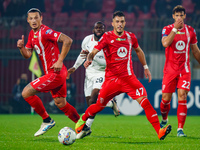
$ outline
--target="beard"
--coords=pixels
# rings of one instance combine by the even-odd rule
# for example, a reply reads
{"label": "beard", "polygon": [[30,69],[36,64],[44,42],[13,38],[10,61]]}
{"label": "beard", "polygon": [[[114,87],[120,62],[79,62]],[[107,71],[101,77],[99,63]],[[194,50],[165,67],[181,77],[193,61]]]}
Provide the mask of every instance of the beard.
{"label": "beard", "polygon": [[99,40],[103,34],[103,33],[99,35],[98,36],[95,32],[94,34]]}
{"label": "beard", "polygon": [[118,32],[117,31],[118,35],[120,35],[124,32]]}

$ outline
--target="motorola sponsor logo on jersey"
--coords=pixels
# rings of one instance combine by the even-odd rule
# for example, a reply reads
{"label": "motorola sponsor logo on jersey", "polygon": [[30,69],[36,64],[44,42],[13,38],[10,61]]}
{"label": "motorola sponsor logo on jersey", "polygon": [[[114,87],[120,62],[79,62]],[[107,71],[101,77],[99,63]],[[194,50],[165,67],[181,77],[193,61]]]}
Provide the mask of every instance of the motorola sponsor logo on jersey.
{"label": "motorola sponsor logo on jersey", "polygon": [[117,52],[117,55],[122,58],[123,57],[125,57],[126,56],[128,51],[127,51],[126,47],[120,47]]}
{"label": "motorola sponsor logo on jersey", "polygon": [[181,51],[185,49],[185,42],[181,40],[177,42],[176,45],[175,45],[177,50]]}

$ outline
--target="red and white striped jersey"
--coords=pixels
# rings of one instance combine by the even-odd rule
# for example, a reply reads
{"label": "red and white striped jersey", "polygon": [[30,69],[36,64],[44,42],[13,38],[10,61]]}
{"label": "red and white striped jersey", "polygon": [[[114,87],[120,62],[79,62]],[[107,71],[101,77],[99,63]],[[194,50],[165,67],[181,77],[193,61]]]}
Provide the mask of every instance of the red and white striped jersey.
{"label": "red and white striped jersey", "polygon": [[106,70],[105,68],[106,73],[105,76],[108,77],[122,77],[132,75],[134,74],[132,64],[132,48],[136,48],[139,46],[138,43],[136,36],[133,33],[125,31],[124,32],[122,36],[118,36],[112,31],[108,31],[110,32],[105,32],[103,36],[101,38],[98,43],[99,44],[93,47],[98,50],[100,50],[99,51],[103,49],[105,55],[106,63]]}
{"label": "red and white striped jersey", "polygon": [[[166,59],[164,69],[164,73],[167,72],[174,72],[186,73],[190,72],[190,55],[189,57],[190,50],[190,46],[191,44],[195,44],[197,43],[197,39],[195,30],[190,26],[185,24],[183,28],[182,29],[178,29],[177,33],[174,38],[173,42],[165,49],[165,53]],[[169,35],[171,31],[174,27],[174,24],[170,24],[172,25],[165,26],[162,31],[162,37],[167,36]]]}
{"label": "red and white striped jersey", "polygon": [[[51,66],[57,61],[60,54],[59,48],[57,43],[60,35],[61,35],[61,32],[58,32],[51,29],[47,26],[43,25],[42,24],[39,30],[40,31],[35,32],[35,34],[33,30],[30,31],[27,44],[26,43],[26,48],[31,49],[35,49],[42,63],[43,69],[45,74],[48,74],[54,72],[54,69],[50,69]],[[63,66],[64,68],[64,65]]]}

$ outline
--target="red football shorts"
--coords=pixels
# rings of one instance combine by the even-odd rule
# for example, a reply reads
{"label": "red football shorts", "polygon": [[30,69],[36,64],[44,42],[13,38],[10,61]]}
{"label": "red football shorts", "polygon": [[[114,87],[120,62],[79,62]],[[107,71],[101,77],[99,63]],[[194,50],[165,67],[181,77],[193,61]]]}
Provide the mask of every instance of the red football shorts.
{"label": "red football shorts", "polygon": [[163,77],[162,86],[162,92],[165,93],[171,93],[175,92],[177,86],[178,89],[183,89],[189,91],[190,91],[191,79],[191,73],[183,73],[185,74],[177,73],[165,73]]}
{"label": "red football shorts", "polygon": [[52,95],[53,98],[60,97],[66,97],[67,93],[66,81],[67,71],[61,71],[63,72],[59,74],[57,73],[50,73],[45,75],[41,77],[36,79],[30,83],[32,87],[36,90],[40,92],[48,92],[50,91]]}
{"label": "red football shorts", "polygon": [[99,94],[98,98],[97,103],[100,103],[100,105],[105,106],[109,100],[118,95],[122,93],[127,93],[131,98],[135,100],[143,96],[147,96],[147,94],[146,90],[139,80],[137,79],[135,75],[131,75],[133,76],[128,76],[120,78],[107,78],[106,76],[104,83],[103,83],[100,91]]}

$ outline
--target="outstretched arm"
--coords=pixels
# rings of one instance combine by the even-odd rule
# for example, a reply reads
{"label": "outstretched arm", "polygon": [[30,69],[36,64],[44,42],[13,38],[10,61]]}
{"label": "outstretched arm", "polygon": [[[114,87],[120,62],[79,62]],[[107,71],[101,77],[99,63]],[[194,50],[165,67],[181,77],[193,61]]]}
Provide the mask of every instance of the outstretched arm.
{"label": "outstretched arm", "polygon": [[192,46],[191,44],[191,49],[193,54],[195,58],[198,62],[200,65],[200,51],[198,46],[196,45],[198,44],[193,44]]}
{"label": "outstretched arm", "polygon": [[22,39],[18,39],[17,44],[18,49],[19,47],[20,53],[21,53],[23,57],[27,59],[31,57],[33,50],[32,49],[28,49],[24,47],[24,35],[22,35]]}
{"label": "outstretched arm", "polygon": [[94,48],[92,52],[90,53],[89,54],[86,61],[85,60],[84,67],[86,68],[92,63],[94,56],[100,51]]}
{"label": "outstretched arm", "polygon": [[146,78],[149,78],[149,82],[151,82],[152,78],[151,74],[147,65],[145,55],[143,51],[140,47],[139,45],[135,50],[138,57],[140,61],[144,68],[144,73]]}
{"label": "outstretched arm", "polygon": [[62,33],[61,34],[58,41],[59,42],[63,43],[62,46],[61,53],[56,63],[55,63],[50,67],[55,69],[53,70],[55,71],[60,71],[63,65],[63,61],[66,56],[68,53],[70,49],[71,45],[73,41],[71,38],[66,35]]}

